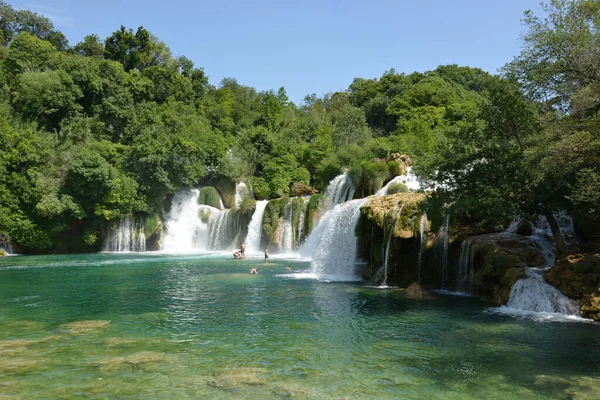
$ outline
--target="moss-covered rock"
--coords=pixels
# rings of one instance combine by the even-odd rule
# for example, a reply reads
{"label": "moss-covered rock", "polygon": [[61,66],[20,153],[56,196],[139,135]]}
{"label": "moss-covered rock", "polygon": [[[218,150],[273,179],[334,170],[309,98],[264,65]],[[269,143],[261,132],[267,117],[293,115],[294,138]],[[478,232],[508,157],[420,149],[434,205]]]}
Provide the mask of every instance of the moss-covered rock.
{"label": "moss-covered rock", "polygon": [[217,209],[221,209],[221,197],[219,193],[216,188],[208,186],[209,187],[204,187],[200,189],[198,198],[199,204],[203,205],[207,205],[213,207]]}
{"label": "moss-covered rock", "polygon": [[290,193],[291,196],[295,197],[310,196],[314,195],[318,193],[317,189],[311,186],[309,186],[303,183],[294,183],[291,188]]}
{"label": "moss-covered rock", "polygon": [[405,193],[409,192],[409,190],[408,186],[402,183],[398,182],[396,182],[388,186],[387,190],[387,194],[389,195],[399,193]]}
{"label": "moss-covered rock", "polygon": [[290,200],[289,197],[284,197],[278,199],[270,200],[265,208],[263,219],[263,233],[261,247],[264,247],[274,245],[279,246],[279,227],[280,217],[284,215],[286,207]]}
{"label": "moss-covered rock", "polygon": [[217,182],[215,186],[219,193],[225,208],[235,208],[236,183],[236,182],[230,179],[224,178],[220,178]]}
{"label": "moss-covered rock", "polygon": [[585,318],[589,318],[596,321],[600,321],[600,291],[586,295],[580,302],[580,315]]}
{"label": "moss-covered rock", "polygon": [[564,294],[569,297],[579,300],[590,295],[600,288],[600,254],[593,254],[578,253],[570,255],[564,259],[559,261],[545,276],[545,280],[552,285],[556,287]]}
{"label": "moss-covered rock", "polygon": [[318,222],[318,218],[320,214],[320,207],[324,197],[322,194],[317,194],[310,197],[306,209],[306,218],[305,227],[306,227],[305,231],[306,235],[310,234]]}
{"label": "moss-covered rock", "polygon": [[[393,222],[392,231],[394,237],[406,239],[414,237],[419,232],[420,218],[422,214],[421,207],[425,197],[422,193],[398,193],[392,195],[372,197],[361,207],[361,211],[362,217],[371,222],[380,229],[389,229]],[[397,215],[390,210],[400,211],[402,208],[402,215]]]}
{"label": "moss-covered rock", "polygon": [[7,253],[2,249],[0,249],[0,256],[7,256]]}

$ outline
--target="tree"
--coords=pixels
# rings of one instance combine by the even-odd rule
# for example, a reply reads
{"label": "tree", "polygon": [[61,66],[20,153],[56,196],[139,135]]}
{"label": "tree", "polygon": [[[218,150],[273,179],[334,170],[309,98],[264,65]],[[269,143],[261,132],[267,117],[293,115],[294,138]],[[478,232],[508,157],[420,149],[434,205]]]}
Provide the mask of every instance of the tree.
{"label": "tree", "polygon": [[98,35],[92,34],[84,37],[83,41],[77,44],[73,47],[73,51],[79,55],[94,58],[100,60],[104,58],[104,54],[105,50],[104,45]]}

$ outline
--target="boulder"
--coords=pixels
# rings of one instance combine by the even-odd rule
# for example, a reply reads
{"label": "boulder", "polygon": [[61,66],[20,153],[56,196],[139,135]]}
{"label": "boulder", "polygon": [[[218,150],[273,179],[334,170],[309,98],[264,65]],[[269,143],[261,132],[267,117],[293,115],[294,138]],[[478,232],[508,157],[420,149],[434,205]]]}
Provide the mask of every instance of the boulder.
{"label": "boulder", "polygon": [[417,299],[421,299],[429,297],[429,293],[427,291],[421,284],[417,282],[413,282],[409,287],[405,289],[405,292],[408,297]]}
{"label": "boulder", "polygon": [[317,194],[319,191],[313,187],[306,185],[302,183],[294,183],[291,189],[290,196],[295,197],[307,196],[311,196]]}
{"label": "boulder", "polygon": [[0,256],[7,256],[7,253],[2,249],[0,249]]}
{"label": "boulder", "polygon": [[533,223],[527,220],[521,220],[518,224],[515,233],[519,235],[525,236],[529,236],[533,234],[533,231],[534,227]]}
{"label": "boulder", "polygon": [[585,318],[590,318],[596,321],[600,321],[600,291],[587,295],[580,303],[580,315]]}

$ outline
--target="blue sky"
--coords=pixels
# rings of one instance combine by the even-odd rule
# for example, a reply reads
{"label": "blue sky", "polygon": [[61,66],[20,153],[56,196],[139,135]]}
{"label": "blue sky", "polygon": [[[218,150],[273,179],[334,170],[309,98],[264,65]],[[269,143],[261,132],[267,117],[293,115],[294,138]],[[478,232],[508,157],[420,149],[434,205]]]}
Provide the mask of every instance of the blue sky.
{"label": "blue sky", "polygon": [[443,64],[456,64],[477,67],[493,73],[519,53],[525,27],[520,21],[525,10],[530,8],[540,13],[539,0],[371,0],[367,1],[335,0],[278,1],[274,0],[206,0],[202,1],[184,0],[7,0],[13,7],[29,9],[48,16],[67,37],[72,46],[88,34],[97,33],[103,40],[122,25],[134,29],[142,25],[169,46],[175,56],[185,55],[205,70],[212,84],[217,84],[225,77],[234,77],[242,84],[265,90],[285,87],[291,100],[298,103],[309,93],[321,94],[346,89],[355,77],[375,78],[392,68],[399,72],[427,71]]}

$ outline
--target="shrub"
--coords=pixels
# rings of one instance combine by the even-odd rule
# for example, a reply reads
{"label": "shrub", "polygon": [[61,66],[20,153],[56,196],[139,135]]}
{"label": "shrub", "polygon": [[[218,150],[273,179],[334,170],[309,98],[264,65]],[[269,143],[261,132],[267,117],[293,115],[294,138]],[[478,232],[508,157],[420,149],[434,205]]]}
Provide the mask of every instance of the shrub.
{"label": "shrub", "polygon": [[199,196],[199,204],[206,205],[219,209],[221,209],[221,198],[219,192],[213,187],[205,187],[200,189]]}
{"label": "shrub", "polygon": [[393,183],[388,187],[387,194],[405,193],[409,191],[408,187],[405,184],[398,182],[394,183]]}

